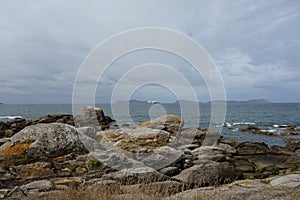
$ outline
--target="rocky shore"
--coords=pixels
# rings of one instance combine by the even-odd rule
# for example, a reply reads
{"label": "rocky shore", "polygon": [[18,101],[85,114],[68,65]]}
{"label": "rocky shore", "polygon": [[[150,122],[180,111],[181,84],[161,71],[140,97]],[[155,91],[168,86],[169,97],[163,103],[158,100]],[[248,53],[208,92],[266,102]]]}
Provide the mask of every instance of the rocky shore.
{"label": "rocky shore", "polygon": [[210,130],[199,128],[183,128],[184,122],[182,118],[172,115],[163,116],[153,120],[141,123],[139,127],[107,130],[112,119],[104,115],[103,111],[99,108],[87,107],[80,116],[62,115],[50,115],[34,120],[16,119],[10,122],[0,122],[0,198],[14,199],[29,198],[27,199],[41,198],[50,199],[54,196],[59,199],[66,195],[74,198],[69,199],[136,199],[249,199],[256,199],[263,194],[264,199],[295,199],[300,198],[300,139],[289,139],[285,146],[271,146],[258,142],[244,142],[240,143],[230,140],[225,140],[219,135],[214,145],[209,146],[205,144],[206,139],[217,135]]}

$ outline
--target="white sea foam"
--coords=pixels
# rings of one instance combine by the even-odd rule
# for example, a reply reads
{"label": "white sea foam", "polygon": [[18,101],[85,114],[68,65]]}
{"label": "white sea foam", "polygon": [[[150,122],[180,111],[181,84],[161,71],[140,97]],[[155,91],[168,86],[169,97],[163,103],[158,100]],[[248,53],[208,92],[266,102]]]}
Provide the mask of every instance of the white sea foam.
{"label": "white sea foam", "polygon": [[228,122],[218,125],[215,126],[217,127],[231,127],[233,126],[229,123]]}
{"label": "white sea foam", "polygon": [[10,120],[18,118],[24,118],[21,116],[0,116],[0,119],[6,119]]}
{"label": "white sea foam", "polygon": [[287,125],[280,125],[274,124],[273,127],[278,128],[287,128],[289,126]]}
{"label": "white sea foam", "polygon": [[254,125],[257,123],[249,122],[237,122],[232,124],[234,125],[232,126],[241,125]]}

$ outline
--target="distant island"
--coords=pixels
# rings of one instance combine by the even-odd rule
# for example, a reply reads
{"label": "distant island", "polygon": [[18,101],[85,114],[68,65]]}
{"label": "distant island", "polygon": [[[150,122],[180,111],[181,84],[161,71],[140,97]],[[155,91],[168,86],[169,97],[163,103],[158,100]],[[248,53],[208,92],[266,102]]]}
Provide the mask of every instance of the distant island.
{"label": "distant island", "polygon": [[[232,100],[226,101],[227,104],[260,104],[273,103],[265,99],[251,99],[249,100],[242,101]],[[222,101],[211,101],[207,103],[210,103],[215,102],[213,103],[224,102]]]}
{"label": "distant island", "polygon": [[[264,104],[273,103],[270,101],[265,99],[259,98],[261,99],[253,99],[241,101],[235,100],[227,100],[226,103],[229,104]],[[177,100],[177,101],[170,103],[173,104],[181,104],[181,103],[185,104],[192,103],[207,104],[211,104],[212,102],[217,103],[221,103],[225,102],[220,100],[205,102],[198,102],[187,100]],[[143,100],[132,99],[128,102],[130,103],[137,104],[135,103],[142,104],[155,104],[160,103],[159,101],[147,100],[149,101]]]}
{"label": "distant island", "polygon": [[132,99],[128,102],[131,103],[142,103],[153,104],[157,104],[160,102],[152,100],[145,101],[141,100]]}
{"label": "distant island", "polygon": [[180,104],[181,103],[185,104],[190,103],[199,103],[203,104],[201,103],[205,104],[202,102],[197,102],[189,100],[178,100],[172,103],[175,104]]}

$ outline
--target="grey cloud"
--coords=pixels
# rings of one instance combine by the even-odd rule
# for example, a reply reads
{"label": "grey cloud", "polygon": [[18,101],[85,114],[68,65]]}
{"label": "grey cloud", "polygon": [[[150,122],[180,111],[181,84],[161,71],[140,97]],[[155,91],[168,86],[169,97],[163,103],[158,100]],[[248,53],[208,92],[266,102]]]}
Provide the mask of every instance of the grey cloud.
{"label": "grey cloud", "polygon": [[[19,1],[1,0],[0,8],[0,101],[15,103],[31,102],[32,103],[71,102],[72,86],[78,69],[87,54],[100,42],[112,35],[131,28],[150,26],[159,26],[174,29],[187,34],[204,46],[220,68],[226,86],[228,97],[232,99],[243,99],[264,97],[274,101],[300,101],[300,92],[298,87],[300,71],[299,65],[300,29],[298,25],[300,18],[300,5],[298,1],[271,0],[267,1],[177,1],[140,1],[136,0],[126,1],[121,0],[103,1],[90,0],[44,1],[29,0],[25,1]],[[186,77],[197,90],[199,98],[207,98],[203,81],[188,64],[162,53],[149,55],[145,52],[132,55],[113,64],[99,84],[100,100],[107,101],[114,85],[120,76],[132,67],[141,64],[155,61],[172,66]],[[150,87],[140,94],[151,96],[157,94],[163,98],[168,99],[170,95],[163,97],[163,93]],[[166,78],[167,74],[161,74],[161,78]],[[97,80],[87,80],[94,84]]]}

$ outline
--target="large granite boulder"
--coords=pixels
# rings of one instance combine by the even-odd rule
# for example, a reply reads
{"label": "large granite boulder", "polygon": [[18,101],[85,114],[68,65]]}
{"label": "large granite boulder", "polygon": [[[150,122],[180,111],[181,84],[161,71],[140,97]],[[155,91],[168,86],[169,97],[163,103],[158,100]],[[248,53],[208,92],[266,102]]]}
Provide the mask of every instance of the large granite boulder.
{"label": "large granite boulder", "polygon": [[81,154],[87,150],[81,142],[79,134],[76,129],[72,126],[66,124],[58,123],[52,123],[50,124],[38,124],[27,127],[11,137],[10,141],[3,144],[0,148],[0,155],[7,156],[25,155],[31,157],[54,157],[71,153],[77,152]]}
{"label": "large granite boulder", "polygon": [[142,127],[146,127],[154,129],[158,129],[166,131],[172,134],[172,135],[176,135],[182,127],[183,127],[184,123],[183,119],[177,116],[173,115],[164,115],[153,120],[145,121],[147,122],[143,122],[139,125]]}

